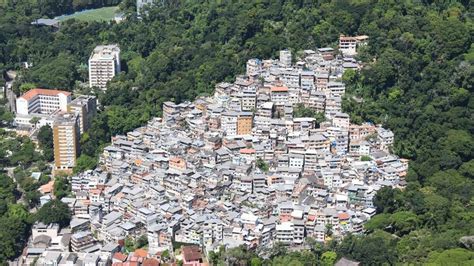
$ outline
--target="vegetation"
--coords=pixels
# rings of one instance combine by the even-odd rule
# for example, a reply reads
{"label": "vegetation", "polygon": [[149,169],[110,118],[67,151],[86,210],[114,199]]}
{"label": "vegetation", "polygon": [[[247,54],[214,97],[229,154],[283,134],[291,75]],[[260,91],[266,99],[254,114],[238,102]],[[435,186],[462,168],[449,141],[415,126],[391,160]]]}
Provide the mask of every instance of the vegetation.
{"label": "vegetation", "polygon": [[47,125],[40,127],[37,137],[38,138],[39,146],[43,152],[43,156],[46,161],[53,161],[54,159],[54,153],[53,132],[51,127]]}
{"label": "vegetation", "polygon": [[66,197],[70,194],[71,190],[71,185],[67,177],[65,176],[57,176],[56,175],[53,189],[54,191],[54,196],[58,199],[63,199],[61,198]]}
{"label": "vegetation", "polygon": [[269,171],[269,167],[268,163],[263,160],[264,159],[258,158],[256,162],[256,167],[259,169],[264,172],[268,172]]}
{"label": "vegetation", "polygon": [[305,107],[302,103],[298,103],[294,109],[293,112],[294,112],[293,115],[295,117],[308,117],[315,118],[316,124],[318,125],[326,120],[325,119],[324,113],[315,111],[311,108]]}
{"label": "vegetation", "polygon": [[[182,101],[211,93],[216,82],[232,80],[235,75],[243,72],[246,60],[253,57],[264,58],[275,57],[278,50],[288,48],[294,51],[325,46],[335,46],[338,35],[369,34],[370,42],[358,55],[367,64],[361,72],[347,71],[343,78],[348,85],[343,107],[351,116],[352,121],[361,122],[367,120],[382,124],[395,132],[394,151],[401,156],[412,160],[406,179],[409,185],[402,191],[383,188],[377,195],[375,204],[379,213],[367,226],[367,235],[346,237],[340,244],[332,243],[309,252],[275,254],[270,258],[284,262],[315,258],[320,261],[323,252],[333,252],[368,264],[423,263],[443,263],[454,257],[468,264],[473,254],[458,243],[461,236],[474,235],[473,201],[474,140],[472,135],[474,128],[473,66],[474,60],[472,6],[469,1],[382,1],[368,0],[308,1],[304,0],[284,1],[160,1],[159,7],[151,9],[138,21],[133,14],[133,1],[124,1],[121,6],[129,19],[121,24],[72,20],[63,21],[60,31],[29,25],[33,19],[43,16],[53,16],[84,8],[118,4],[114,1],[94,1],[91,7],[89,1],[44,0],[40,1],[8,1],[0,9],[0,71],[20,67],[19,62],[29,61],[34,67],[22,71],[14,87],[19,94],[22,84],[81,91],[87,75],[83,65],[95,45],[103,43],[118,43],[122,49],[123,72],[110,82],[106,93],[95,92],[104,106],[81,141],[82,153],[94,159],[112,135],[126,132],[161,114],[161,104],[166,100]],[[2,132],[0,143],[0,163],[1,167],[18,166],[26,169],[33,166],[46,155],[36,152],[34,142]],[[24,240],[20,221],[9,234],[4,248],[0,249],[0,260],[13,257]],[[262,259],[238,249],[227,254],[221,254],[218,259],[258,264]],[[18,221],[8,215],[17,197],[14,190],[4,196],[8,211],[2,217],[9,223]],[[3,126],[11,123],[11,115],[0,108]],[[296,115],[313,115],[301,108],[296,108]],[[329,253],[324,257],[331,260],[334,253]]]}
{"label": "vegetation", "polygon": [[71,212],[67,204],[64,203],[59,200],[55,199],[47,203],[40,208],[36,214],[36,220],[45,223],[43,224],[58,223],[62,227],[68,226],[71,219]]}
{"label": "vegetation", "polygon": [[146,235],[143,235],[138,238],[134,240],[133,238],[129,237],[128,236],[125,240],[125,248],[127,251],[128,252],[133,252],[134,250],[146,247],[148,244],[148,240]]}

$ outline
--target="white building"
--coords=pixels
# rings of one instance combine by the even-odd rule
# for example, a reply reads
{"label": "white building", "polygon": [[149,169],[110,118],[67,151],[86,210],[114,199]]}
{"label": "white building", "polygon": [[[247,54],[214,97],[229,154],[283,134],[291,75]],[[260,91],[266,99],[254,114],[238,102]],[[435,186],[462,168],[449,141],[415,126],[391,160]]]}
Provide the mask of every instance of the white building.
{"label": "white building", "polygon": [[107,82],[111,80],[121,70],[120,65],[120,48],[116,45],[102,45],[96,47],[93,51],[89,59],[89,83],[90,87],[97,87],[102,89],[106,89]]}
{"label": "white building", "polygon": [[276,240],[284,244],[292,244],[293,242],[294,226],[292,222],[284,222],[276,225]]}
{"label": "white building", "polygon": [[236,112],[226,112],[222,114],[221,119],[221,125],[222,131],[226,133],[227,136],[233,136],[237,135],[237,127],[238,113]]}
{"label": "white building", "polygon": [[16,101],[17,113],[21,115],[38,114],[51,114],[59,109],[62,111],[67,111],[67,106],[71,99],[71,93],[66,91],[43,89],[33,89],[20,96]]}
{"label": "white building", "polygon": [[365,35],[352,37],[348,36],[341,35],[339,39],[339,49],[343,54],[348,55],[356,55],[357,53],[357,48],[358,46],[366,44],[367,41],[369,37]]}
{"label": "white building", "polygon": [[394,135],[392,131],[388,129],[385,129],[381,127],[380,127],[378,128],[377,129],[377,134],[378,132],[377,138],[380,143],[380,149],[386,151],[388,151],[391,146],[393,145],[394,139]]}
{"label": "white building", "polygon": [[331,81],[327,83],[327,85],[326,92],[327,90],[326,96],[329,97],[342,97],[345,93],[345,85],[341,82],[335,82]]}
{"label": "white building", "polygon": [[280,58],[280,64],[285,67],[290,67],[291,65],[292,60],[292,56],[291,51],[287,50],[281,50],[279,60]]}
{"label": "white building", "polygon": [[341,128],[347,130],[345,131],[349,130],[350,122],[350,118],[348,114],[346,113],[335,113],[332,118],[332,122],[333,126]]}
{"label": "white building", "polygon": [[246,73],[249,77],[250,76],[257,74],[261,71],[262,64],[261,60],[257,59],[249,59],[246,64]]}
{"label": "white building", "polygon": [[274,104],[279,106],[283,106],[288,102],[289,92],[288,88],[283,86],[281,87],[272,87],[271,90],[271,100]]}

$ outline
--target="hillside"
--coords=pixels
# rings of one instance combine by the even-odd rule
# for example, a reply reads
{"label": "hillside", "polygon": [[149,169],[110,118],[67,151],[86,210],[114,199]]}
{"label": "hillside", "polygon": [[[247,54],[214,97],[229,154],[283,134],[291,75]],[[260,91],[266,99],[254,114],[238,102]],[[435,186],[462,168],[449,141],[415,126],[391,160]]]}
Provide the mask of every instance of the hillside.
{"label": "hillside", "polygon": [[[339,34],[368,34],[371,40],[359,58],[365,62],[364,71],[345,74],[344,78],[351,86],[343,106],[354,122],[368,120],[382,123],[394,131],[396,137],[394,151],[400,156],[412,160],[407,180],[409,184],[404,191],[385,189],[380,192],[375,203],[379,213],[367,226],[368,235],[347,237],[341,244],[331,243],[314,251],[317,256],[328,249],[368,264],[432,262],[442,264],[449,257],[472,259],[472,253],[458,240],[463,236],[474,235],[473,197],[474,149],[474,85],[473,7],[470,1],[433,1],[409,2],[364,0],[312,1],[277,1],[266,0],[245,3],[178,1],[162,1],[163,5],[153,9],[141,21],[132,16],[121,24],[77,21],[64,21],[59,32],[30,26],[31,18],[51,14],[37,6],[10,2],[0,10],[0,70],[19,68],[18,61],[32,61],[34,68],[22,72],[22,78],[14,85],[17,90],[25,82],[48,88],[80,89],[77,82],[87,79],[87,72],[79,66],[86,62],[92,48],[99,43],[119,43],[126,70],[112,82],[105,94],[97,94],[104,107],[82,140],[82,155],[95,158],[112,135],[124,133],[143,124],[152,117],[161,115],[161,104],[169,99],[179,102],[211,93],[217,82],[230,80],[243,71],[246,59],[275,57],[278,50],[289,47],[293,52],[325,46],[336,46]],[[306,257],[293,254],[275,253],[274,259],[282,261],[304,261]],[[122,6],[129,15],[134,10],[133,1],[123,1]],[[362,104],[353,101],[351,95],[363,98]],[[237,252],[228,256],[241,256]]]}

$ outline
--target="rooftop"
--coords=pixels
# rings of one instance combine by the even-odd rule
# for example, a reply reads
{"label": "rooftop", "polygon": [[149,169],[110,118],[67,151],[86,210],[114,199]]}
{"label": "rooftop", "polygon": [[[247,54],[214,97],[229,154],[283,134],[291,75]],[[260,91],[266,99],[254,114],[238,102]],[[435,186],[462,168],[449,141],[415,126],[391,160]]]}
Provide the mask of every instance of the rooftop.
{"label": "rooftop", "polygon": [[32,89],[27,92],[20,97],[28,101],[39,95],[56,96],[61,95],[70,96],[71,94],[71,92],[63,91],[59,90],[55,90],[47,89],[35,88],[37,89]]}

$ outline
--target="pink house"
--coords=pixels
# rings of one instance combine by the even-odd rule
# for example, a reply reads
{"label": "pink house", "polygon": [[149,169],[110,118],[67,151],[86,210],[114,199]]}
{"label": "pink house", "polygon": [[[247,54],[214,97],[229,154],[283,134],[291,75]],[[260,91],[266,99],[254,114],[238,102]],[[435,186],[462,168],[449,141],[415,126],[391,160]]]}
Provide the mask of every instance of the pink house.
{"label": "pink house", "polygon": [[183,265],[186,266],[200,266],[204,265],[201,252],[198,246],[183,246],[182,249]]}

